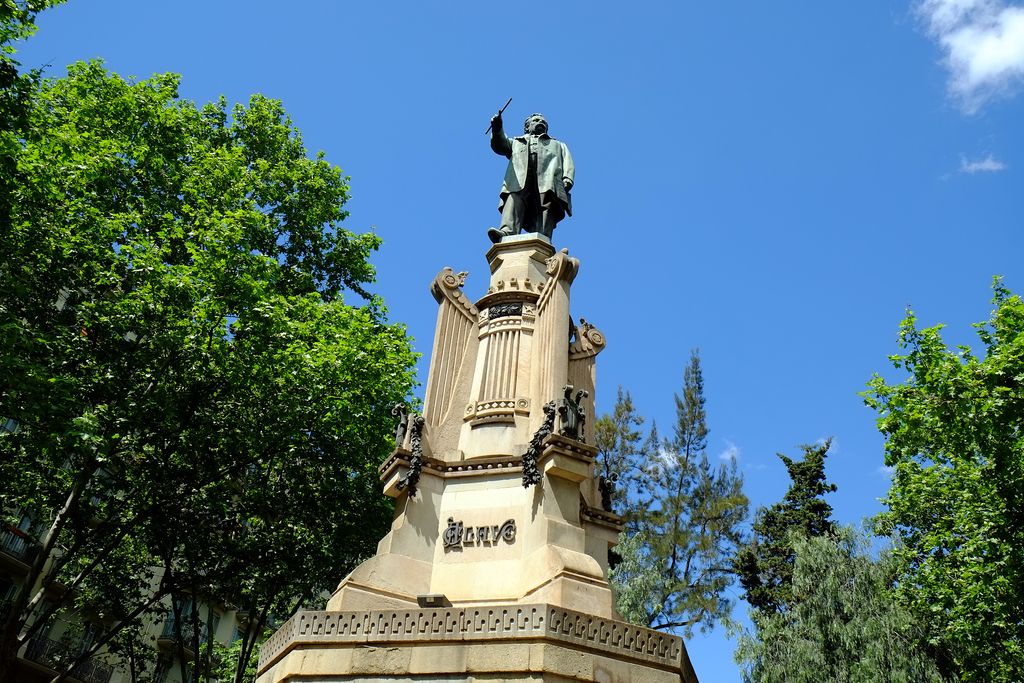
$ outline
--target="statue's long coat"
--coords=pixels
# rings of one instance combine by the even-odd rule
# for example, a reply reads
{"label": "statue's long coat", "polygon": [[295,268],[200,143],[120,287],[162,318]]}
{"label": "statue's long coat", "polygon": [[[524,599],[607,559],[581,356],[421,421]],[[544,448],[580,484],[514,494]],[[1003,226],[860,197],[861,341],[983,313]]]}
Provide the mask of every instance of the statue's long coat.
{"label": "statue's long coat", "polygon": [[[537,137],[537,175],[538,191],[541,196],[546,192],[553,192],[564,206],[567,215],[571,215],[571,194],[566,191],[563,180],[568,179],[570,183],[574,182],[574,164],[566,144],[545,134]],[[492,135],[491,144],[493,151],[510,159],[500,193],[499,212],[502,208],[509,194],[523,190],[527,179],[529,156],[529,149],[526,136],[510,138],[502,135]]]}

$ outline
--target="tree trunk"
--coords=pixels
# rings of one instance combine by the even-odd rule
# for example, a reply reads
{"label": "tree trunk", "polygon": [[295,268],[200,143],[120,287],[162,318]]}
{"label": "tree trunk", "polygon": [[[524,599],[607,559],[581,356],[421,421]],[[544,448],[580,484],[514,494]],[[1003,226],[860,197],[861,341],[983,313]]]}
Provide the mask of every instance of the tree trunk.
{"label": "tree trunk", "polygon": [[40,587],[30,602],[29,595],[38,581],[55,548],[57,539],[74,508],[97,468],[95,462],[91,466],[84,469],[76,480],[62,507],[57,513],[26,576],[23,589],[19,591],[11,606],[0,637],[0,683],[18,683],[11,678],[18,651],[24,643],[26,638],[25,634],[19,633],[25,625],[32,610],[42,599],[44,589]]}

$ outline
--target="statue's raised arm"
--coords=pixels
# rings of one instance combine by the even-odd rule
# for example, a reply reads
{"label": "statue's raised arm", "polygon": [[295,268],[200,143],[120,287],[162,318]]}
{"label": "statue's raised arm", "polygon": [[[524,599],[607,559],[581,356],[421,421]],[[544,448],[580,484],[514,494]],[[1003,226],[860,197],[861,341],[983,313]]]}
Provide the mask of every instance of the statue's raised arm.
{"label": "statue's raised arm", "polygon": [[498,242],[503,238],[525,232],[538,232],[550,240],[557,223],[572,212],[570,191],[574,182],[574,164],[568,148],[564,143],[549,136],[547,120],[540,114],[533,114],[525,120],[523,136],[507,137],[504,131],[500,112],[491,119],[491,149],[509,160],[500,194],[499,209],[502,217],[500,227],[487,230],[491,241]]}
{"label": "statue's raised arm", "polygon": [[490,144],[493,151],[507,158],[511,158],[512,154],[512,142],[504,133],[501,113],[499,111],[491,120],[491,130]]}

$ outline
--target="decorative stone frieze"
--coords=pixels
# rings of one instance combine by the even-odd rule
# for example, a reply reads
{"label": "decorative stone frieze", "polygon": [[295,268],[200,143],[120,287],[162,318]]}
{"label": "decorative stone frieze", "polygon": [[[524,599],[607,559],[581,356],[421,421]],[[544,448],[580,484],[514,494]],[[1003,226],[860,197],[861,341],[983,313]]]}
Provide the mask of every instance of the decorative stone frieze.
{"label": "decorative stone frieze", "polygon": [[473,403],[467,404],[462,420],[477,423],[485,421],[491,422],[500,421],[514,422],[514,415],[529,415],[530,409],[530,400],[524,397],[514,399],[499,399],[485,400]]}
{"label": "decorative stone frieze", "polygon": [[[522,459],[518,457],[507,456],[458,462],[448,462],[434,458],[430,458],[423,456],[421,463],[421,471],[438,477],[453,476],[462,476],[475,473],[484,473],[501,470],[518,471],[522,465]],[[412,453],[406,449],[395,449],[386,461],[378,468],[380,480],[385,483],[394,473],[410,467],[412,463]]]}
{"label": "decorative stone frieze", "polygon": [[[680,637],[547,604],[524,604],[514,606],[367,611],[303,611],[293,616],[261,648],[259,670],[264,672],[290,651],[333,646],[365,647],[370,646],[402,648],[441,640],[454,646],[476,641],[530,641],[569,645],[572,649],[628,660],[681,676],[688,670],[693,674]],[[360,671],[315,673],[358,675]],[[302,671],[293,674],[298,681],[303,679]],[[527,662],[522,662],[524,671],[528,671]]]}

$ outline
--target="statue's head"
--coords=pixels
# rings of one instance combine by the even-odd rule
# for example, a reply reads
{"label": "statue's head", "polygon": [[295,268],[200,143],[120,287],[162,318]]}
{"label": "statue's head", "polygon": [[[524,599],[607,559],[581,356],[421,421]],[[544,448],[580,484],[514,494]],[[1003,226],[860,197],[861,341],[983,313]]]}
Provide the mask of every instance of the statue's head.
{"label": "statue's head", "polygon": [[548,125],[544,116],[539,113],[535,113],[527,117],[524,123],[524,133],[539,135],[547,133],[548,129]]}

